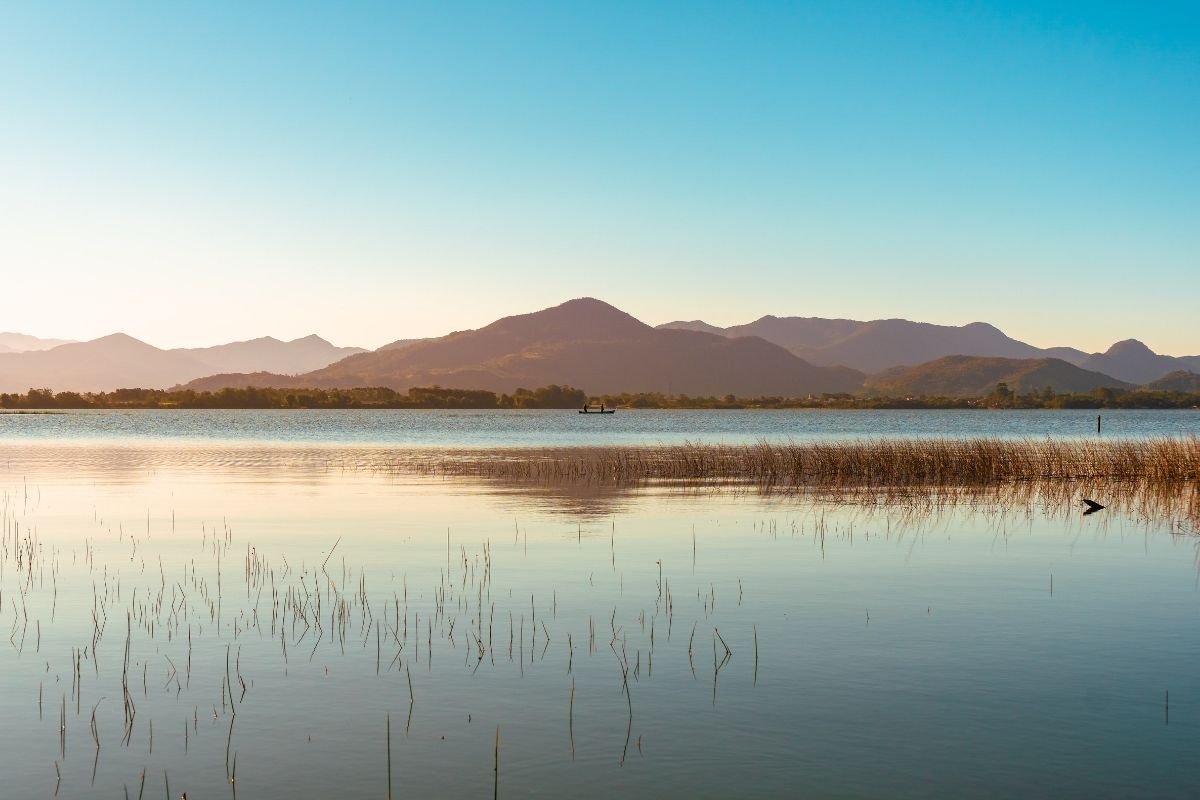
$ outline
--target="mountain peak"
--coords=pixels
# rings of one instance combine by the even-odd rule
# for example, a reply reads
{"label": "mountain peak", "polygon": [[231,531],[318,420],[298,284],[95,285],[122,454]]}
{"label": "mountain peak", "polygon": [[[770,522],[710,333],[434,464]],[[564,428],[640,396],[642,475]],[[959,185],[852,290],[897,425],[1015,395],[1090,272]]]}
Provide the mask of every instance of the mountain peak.
{"label": "mountain peak", "polygon": [[479,330],[491,332],[506,332],[564,340],[620,338],[644,334],[652,328],[625,312],[596,298],[585,297],[570,300],[558,305],[535,312],[503,318]]}
{"label": "mountain peak", "polygon": [[1081,363],[1086,368],[1104,372],[1131,383],[1142,384],[1148,383],[1173,371],[1190,366],[1190,360],[1157,354],[1141,341],[1134,339],[1127,339],[1114,343],[1105,353],[1094,353]]}
{"label": "mountain peak", "polygon": [[1121,355],[1125,356],[1144,355],[1157,355],[1149,347],[1139,340],[1131,338],[1114,343],[1106,352],[1106,355]]}
{"label": "mountain peak", "polygon": [[608,318],[634,321],[635,317],[604,301],[591,297],[583,297],[569,300],[559,305],[548,308],[534,314],[541,314],[557,312],[576,314],[597,318]]}
{"label": "mountain peak", "polygon": [[127,347],[131,346],[146,347],[157,349],[143,341],[122,332],[117,332],[88,341],[81,344],[92,344]]}
{"label": "mountain peak", "polygon": [[614,310],[618,310],[615,306],[591,296],[576,298],[563,302],[558,307],[565,308],[575,308],[600,307]]}

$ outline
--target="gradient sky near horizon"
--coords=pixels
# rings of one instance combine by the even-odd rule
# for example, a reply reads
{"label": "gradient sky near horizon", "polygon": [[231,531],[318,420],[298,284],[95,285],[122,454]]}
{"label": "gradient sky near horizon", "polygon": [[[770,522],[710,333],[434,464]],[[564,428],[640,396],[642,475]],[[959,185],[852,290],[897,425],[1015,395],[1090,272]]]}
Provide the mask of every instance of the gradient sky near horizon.
{"label": "gradient sky near horizon", "polygon": [[316,332],[337,343],[373,347],[398,338],[437,335],[583,296],[598,296],[650,323],[699,318],[726,326],[768,314],[857,318],[899,317],[954,325],[985,319],[1025,342],[1098,350],[1129,336],[1174,355],[1200,353],[1200,10],[1196,2],[808,3],[8,3],[0,4],[0,271],[5,297],[0,329],[81,340],[120,330],[161,346],[200,345],[270,334],[286,339]]}

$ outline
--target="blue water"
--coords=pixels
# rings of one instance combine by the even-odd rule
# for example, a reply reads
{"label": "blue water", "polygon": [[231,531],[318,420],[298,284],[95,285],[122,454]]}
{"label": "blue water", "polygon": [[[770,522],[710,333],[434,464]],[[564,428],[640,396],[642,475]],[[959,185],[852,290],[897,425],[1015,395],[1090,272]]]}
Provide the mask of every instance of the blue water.
{"label": "blue water", "polygon": [[[707,442],[734,443],[876,437],[992,437],[1007,438],[1096,436],[1096,410],[886,410],[852,411],[623,410],[611,415],[580,415],[574,411],[352,410],[131,410],[127,411],[76,411],[41,414],[0,414],[0,441],[51,440],[265,442],[331,444],[377,444],[418,447],[504,447]],[[1102,411],[1102,437],[1140,438],[1170,435],[1200,435],[1200,412],[1193,410],[1153,411]]]}
{"label": "blue water", "polygon": [[[0,570],[6,645],[0,649],[0,798],[236,797],[274,799],[387,796],[389,727],[395,797],[694,798],[1194,798],[1200,782],[1200,646],[1197,538],[1156,517],[1110,509],[1096,516],[1049,504],[967,505],[929,512],[750,492],[684,492],[640,486],[615,495],[584,485],[574,495],[490,486],[487,482],[404,479],[382,470],[306,470],[300,447],[279,446],[273,468],[228,457],[197,469],[193,454],[222,446],[161,447],[152,468],[127,469],[132,447],[84,447],[44,442],[0,448]],[[137,715],[126,731],[125,672]]]}

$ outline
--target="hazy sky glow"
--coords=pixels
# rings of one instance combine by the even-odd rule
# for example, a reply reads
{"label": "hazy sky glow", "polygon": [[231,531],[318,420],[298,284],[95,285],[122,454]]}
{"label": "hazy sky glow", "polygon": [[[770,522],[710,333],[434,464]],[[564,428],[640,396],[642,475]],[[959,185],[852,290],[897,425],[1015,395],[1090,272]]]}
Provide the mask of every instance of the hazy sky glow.
{"label": "hazy sky glow", "polygon": [[1200,354],[1200,11],[1195,3],[436,3],[371,5],[150,3],[6,3],[0,6],[0,271],[6,295],[0,329],[84,339],[120,330],[162,346],[197,345],[268,334],[289,338],[316,331],[339,344],[372,345],[468,327],[586,294],[601,297],[650,322],[699,317],[720,325],[746,322],[763,314],[913,319],[957,324],[984,319],[1031,343],[1098,349],[1132,335],[1169,354]]}

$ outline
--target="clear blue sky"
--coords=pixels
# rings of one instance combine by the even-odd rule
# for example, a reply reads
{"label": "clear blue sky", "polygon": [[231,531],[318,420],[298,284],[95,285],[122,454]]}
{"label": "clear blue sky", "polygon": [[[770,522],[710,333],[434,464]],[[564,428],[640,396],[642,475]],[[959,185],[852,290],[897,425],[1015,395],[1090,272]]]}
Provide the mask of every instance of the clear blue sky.
{"label": "clear blue sky", "polygon": [[162,346],[317,332],[339,343],[375,346],[397,338],[439,334],[585,295],[599,296],[652,323],[685,317],[732,325],[764,314],[914,319],[955,324],[984,319],[1033,344],[1098,348],[1135,335],[1163,353],[1200,353],[1200,5],[1194,2],[1112,3],[421,3],[417,4],[21,3],[0,4],[0,263],[5,293],[0,329],[85,339],[119,329]]}

